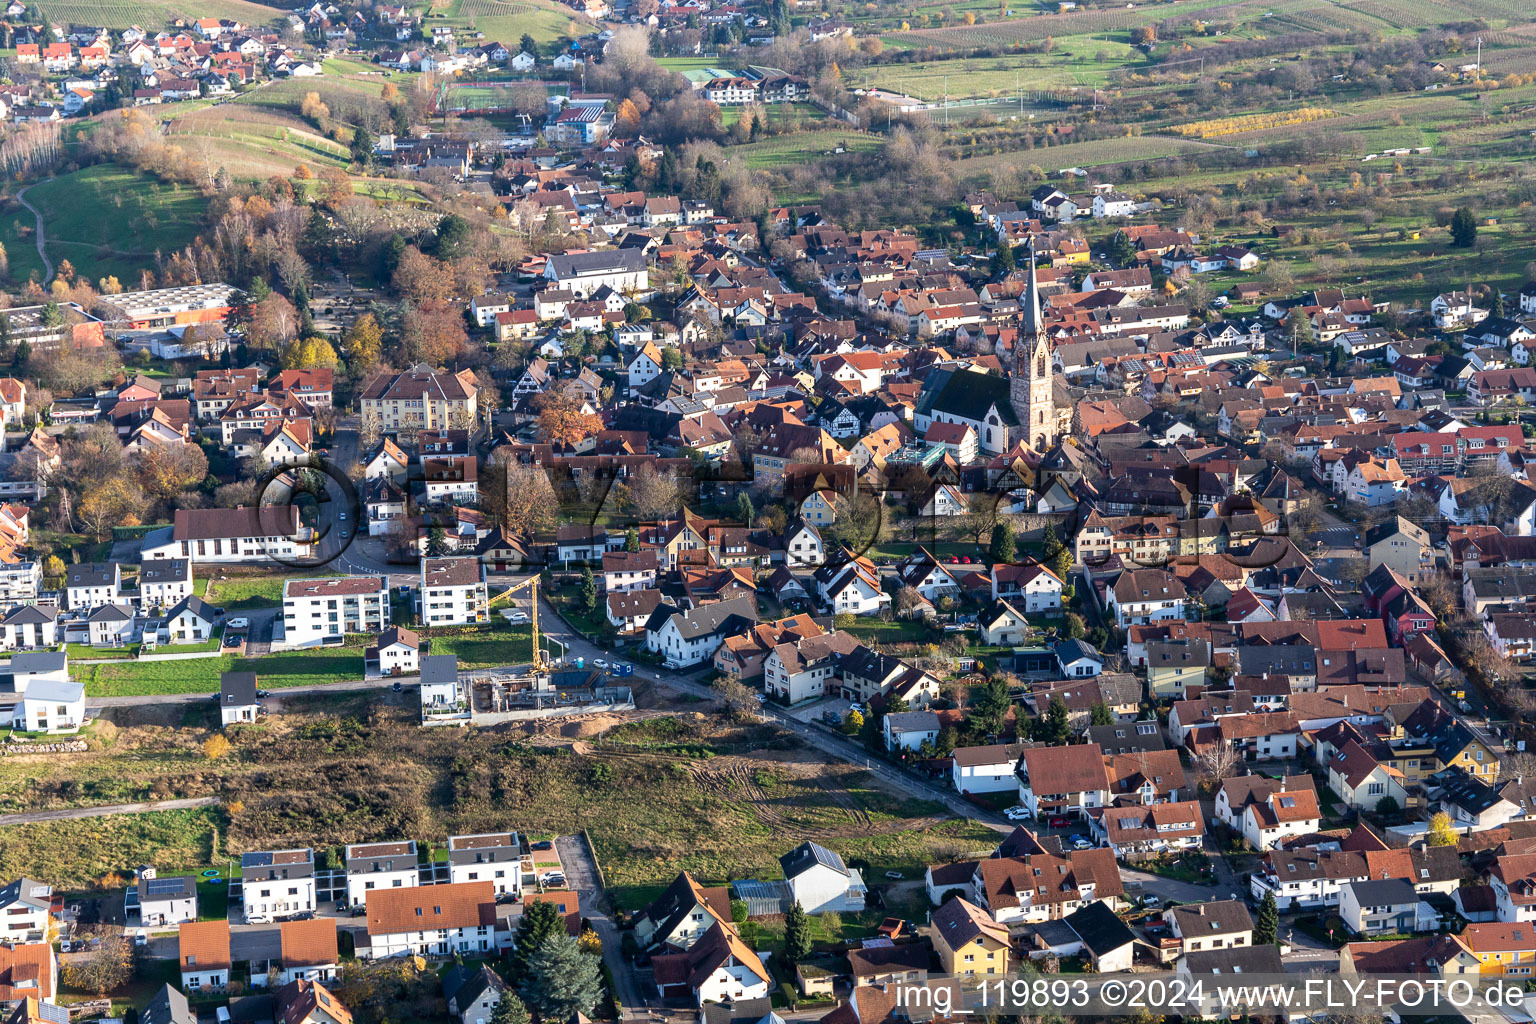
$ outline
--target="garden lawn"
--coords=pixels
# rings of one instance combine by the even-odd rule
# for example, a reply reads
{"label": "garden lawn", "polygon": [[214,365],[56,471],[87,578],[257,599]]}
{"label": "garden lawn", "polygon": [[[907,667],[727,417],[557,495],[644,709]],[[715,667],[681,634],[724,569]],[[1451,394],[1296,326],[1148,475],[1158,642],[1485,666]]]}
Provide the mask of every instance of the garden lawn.
{"label": "garden lawn", "polygon": [[219,689],[221,673],[229,671],[247,671],[256,673],[260,687],[272,689],[323,685],[363,679],[364,673],[362,649],[356,648],[322,648],[314,650],[289,651],[251,658],[226,654],[213,657],[179,661],[112,663],[89,663],[71,666],[71,676],[85,684],[87,697],[104,697],[163,694],[211,693]]}
{"label": "garden lawn", "polygon": [[506,666],[528,664],[532,659],[531,624],[509,628],[500,628],[490,632],[464,633],[440,635],[428,630],[422,632],[423,638],[430,638],[432,654],[452,654],[457,656],[459,669],[485,669]]}
{"label": "garden lawn", "polygon": [[217,578],[209,581],[205,598],[209,603],[225,609],[227,613],[251,609],[280,607],[282,603],[284,582],[292,578],[320,578],[344,575],[338,572],[311,572],[280,576],[260,576]]}

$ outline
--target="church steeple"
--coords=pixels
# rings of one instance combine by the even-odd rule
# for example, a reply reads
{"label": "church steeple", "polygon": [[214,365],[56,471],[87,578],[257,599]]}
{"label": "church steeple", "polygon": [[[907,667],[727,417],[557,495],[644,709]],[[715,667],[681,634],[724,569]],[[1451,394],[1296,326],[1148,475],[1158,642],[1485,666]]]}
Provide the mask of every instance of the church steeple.
{"label": "church steeple", "polygon": [[1054,385],[1047,334],[1040,306],[1034,240],[1032,236],[1028,242],[1027,288],[1023,303],[1023,320],[1017,341],[1010,391],[1011,403],[1018,421],[1018,440],[1043,453],[1055,444],[1059,436],[1054,405]]}

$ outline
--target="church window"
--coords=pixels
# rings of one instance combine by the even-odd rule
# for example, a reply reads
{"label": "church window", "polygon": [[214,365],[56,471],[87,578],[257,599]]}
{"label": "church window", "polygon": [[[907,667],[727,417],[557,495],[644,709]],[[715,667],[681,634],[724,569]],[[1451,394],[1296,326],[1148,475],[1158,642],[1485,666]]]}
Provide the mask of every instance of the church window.
{"label": "church window", "polygon": [[1043,352],[1037,355],[1036,366],[1036,376],[1044,376],[1046,372],[1046,359]]}

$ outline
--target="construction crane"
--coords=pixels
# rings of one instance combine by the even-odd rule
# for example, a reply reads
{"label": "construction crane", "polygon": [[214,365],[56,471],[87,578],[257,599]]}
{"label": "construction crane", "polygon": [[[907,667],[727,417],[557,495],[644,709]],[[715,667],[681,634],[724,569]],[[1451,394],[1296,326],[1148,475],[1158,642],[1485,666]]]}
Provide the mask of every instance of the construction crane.
{"label": "construction crane", "polygon": [[531,603],[530,616],[532,635],[532,660],[533,670],[536,675],[542,671],[547,671],[550,667],[539,644],[539,587],[540,579],[537,574],[519,583],[514,584],[487,603],[492,604],[503,598],[509,598],[512,594],[525,589],[531,589]]}

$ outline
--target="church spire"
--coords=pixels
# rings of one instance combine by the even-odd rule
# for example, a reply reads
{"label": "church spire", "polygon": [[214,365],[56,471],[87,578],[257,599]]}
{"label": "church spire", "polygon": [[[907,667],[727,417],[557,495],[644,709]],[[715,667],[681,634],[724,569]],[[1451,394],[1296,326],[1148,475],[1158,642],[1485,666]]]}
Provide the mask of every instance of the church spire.
{"label": "church spire", "polygon": [[1041,316],[1036,265],[1035,240],[1032,234],[1027,242],[1028,272],[1024,311],[1023,329],[1020,333],[1020,341],[1027,339],[1032,342],[1044,330],[1044,324]]}

